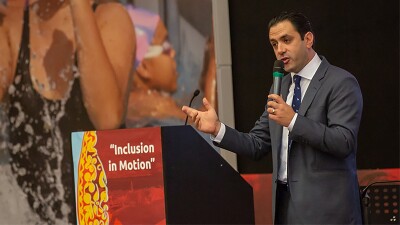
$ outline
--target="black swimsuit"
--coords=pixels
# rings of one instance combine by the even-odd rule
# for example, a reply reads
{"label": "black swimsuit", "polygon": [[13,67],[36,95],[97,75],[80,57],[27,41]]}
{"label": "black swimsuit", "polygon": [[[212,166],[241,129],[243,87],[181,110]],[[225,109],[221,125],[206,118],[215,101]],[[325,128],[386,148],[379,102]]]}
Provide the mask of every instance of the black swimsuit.
{"label": "black swimsuit", "polygon": [[72,131],[89,130],[95,130],[87,114],[82,98],[78,72],[74,72],[74,79],[71,83],[71,89],[62,100],[49,100],[40,95],[33,87],[30,71],[30,57],[29,7],[25,7],[22,37],[15,77],[8,91],[9,103],[8,115],[10,128],[8,148],[11,156],[11,167],[17,178],[18,184],[26,194],[30,205],[44,222],[53,224],[57,221],[76,223],[72,154],[71,150],[70,135]]}

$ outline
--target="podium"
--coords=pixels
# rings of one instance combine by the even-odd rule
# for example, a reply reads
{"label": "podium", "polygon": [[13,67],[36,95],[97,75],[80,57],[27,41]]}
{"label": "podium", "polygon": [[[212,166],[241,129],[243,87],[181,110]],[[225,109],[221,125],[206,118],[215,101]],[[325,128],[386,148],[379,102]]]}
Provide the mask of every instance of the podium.
{"label": "podium", "polygon": [[104,131],[76,132],[72,133],[72,142],[76,188],[77,224],[85,224],[96,221],[112,224],[254,224],[254,216],[253,193],[251,186],[190,126],[170,126],[164,127],[129,129]]}

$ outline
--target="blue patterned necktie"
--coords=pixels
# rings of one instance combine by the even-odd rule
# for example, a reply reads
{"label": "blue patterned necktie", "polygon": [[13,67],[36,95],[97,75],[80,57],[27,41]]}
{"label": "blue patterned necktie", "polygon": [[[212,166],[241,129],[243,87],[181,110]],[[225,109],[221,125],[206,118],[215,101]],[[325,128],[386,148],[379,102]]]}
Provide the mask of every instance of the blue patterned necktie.
{"label": "blue patterned necktie", "polygon": [[[292,103],[292,107],[296,114],[297,113],[298,113],[301,103],[301,88],[300,86],[301,76],[297,75],[294,75],[293,80],[295,84],[294,91],[294,93]],[[292,142],[292,141],[289,137],[288,142],[289,151],[290,150]]]}
{"label": "blue patterned necktie", "polygon": [[297,75],[294,75],[293,79],[295,84],[294,91],[294,93],[292,103],[292,107],[296,114],[297,112],[298,114],[299,107],[300,109],[301,101],[301,88],[300,86],[301,76]]}

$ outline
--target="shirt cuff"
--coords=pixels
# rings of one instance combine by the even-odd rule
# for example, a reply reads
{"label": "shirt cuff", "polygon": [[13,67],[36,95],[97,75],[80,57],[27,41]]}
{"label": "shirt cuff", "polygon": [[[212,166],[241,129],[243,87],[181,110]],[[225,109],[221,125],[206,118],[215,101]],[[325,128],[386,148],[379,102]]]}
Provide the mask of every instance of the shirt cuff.
{"label": "shirt cuff", "polygon": [[222,122],[220,128],[220,129],[217,135],[218,136],[210,135],[210,139],[215,142],[218,143],[220,143],[222,140],[225,134],[226,130],[226,128],[224,124]]}
{"label": "shirt cuff", "polygon": [[288,127],[288,130],[291,132],[293,128],[296,121],[297,117],[298,114],[296,112],[290,123]]}

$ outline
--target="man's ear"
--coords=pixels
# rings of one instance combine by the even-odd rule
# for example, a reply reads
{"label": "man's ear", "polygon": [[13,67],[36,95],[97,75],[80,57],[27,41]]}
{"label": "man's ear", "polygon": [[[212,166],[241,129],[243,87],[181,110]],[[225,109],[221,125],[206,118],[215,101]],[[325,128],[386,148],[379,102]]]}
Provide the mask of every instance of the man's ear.
{"label": "man's ear", "polygon": [[314,36],[312,32],[307,32],[304,36],[304,40],[306,43],[306,47],[308,48],[312,48],[312,47],[314,43]]}
{"label": "man's ear", "polygon": [[137,73],[143,80],[147,80],[151,79],[151,74],[148,68],[149,68],[149,62],[148,64],[147,60],[142,60],[139,65],[136,69]]}

